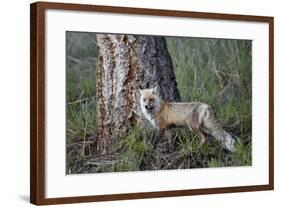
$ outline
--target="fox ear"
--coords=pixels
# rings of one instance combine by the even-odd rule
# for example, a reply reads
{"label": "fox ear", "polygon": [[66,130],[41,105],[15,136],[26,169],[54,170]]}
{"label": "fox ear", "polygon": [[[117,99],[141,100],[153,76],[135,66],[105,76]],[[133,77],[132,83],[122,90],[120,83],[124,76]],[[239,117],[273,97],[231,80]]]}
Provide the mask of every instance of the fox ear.
{"label": "fox ear", "polygon": [[140,94],[142,94],[142,90],[139,86],[138,89],[138,90]]}
{"label": "fox ear", "polygon": [[152,88],[152,93],[154,94],[158,94],[158,86],[157,85]]}

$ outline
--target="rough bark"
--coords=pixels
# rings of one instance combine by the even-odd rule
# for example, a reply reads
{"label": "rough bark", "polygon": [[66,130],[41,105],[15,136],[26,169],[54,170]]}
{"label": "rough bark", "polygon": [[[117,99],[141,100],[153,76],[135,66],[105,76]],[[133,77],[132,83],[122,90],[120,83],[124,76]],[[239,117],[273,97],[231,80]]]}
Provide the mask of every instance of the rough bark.
{"label": "rough bark", "polygon": [[119,140],[129,129],[142,123],[143,121],[142,114],[140,110],[139,101],[138,87],[145,88],[149,88],[157,85],[162,99],[168,101],[180,101],[180,96],[178,91],[170,55],[168,52],[165,40],[163,37],[124,35],[117,35],[97,34],[97,40],[99,48],[99,60],[97,72],[97,120],[98,126],[97,133],[98,137],[97,146],[97,152],[104,154],[111,153],[114,142]]}

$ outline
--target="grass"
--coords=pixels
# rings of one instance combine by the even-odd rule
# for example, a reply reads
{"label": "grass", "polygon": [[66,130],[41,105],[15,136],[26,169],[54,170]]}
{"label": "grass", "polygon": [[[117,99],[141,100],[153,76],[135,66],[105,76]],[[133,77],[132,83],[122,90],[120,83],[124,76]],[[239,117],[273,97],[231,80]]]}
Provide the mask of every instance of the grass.
{"label": "grass", "polygon": [[67,99],[66,108],[66,144],[67,150],[66,161],[67,165],[66,169],[66,173],[70,174],[75,173],[80,173],[85,171],[85,160],[87,160],[93,152],[93,146],[95,141],[96,125],[96,105],[95,101],[96,91],[96,76],[97,48],[95,42],[95,37],[90,34],[82,33],[77,33],[67,32],[67,40],[66,44],[67,52],[66,64],[67,62],[66,75],[66,81],[67,85],[66,90],[66,101]]}
{"label": "grass", "polygon": [[149,141],[148,137],[145,131],[143,134],[143,129],[137,127],[133,129],[119,142],[116,150],[121,149],[119,156],[118,162],[114,163],[111,170],[110,171],[120,172],[127,171],[137,171],[141,169],[141,165],[143,161],[145,156],[149,155],[152,151],[153,146],[152,145]]}
{"label": "grass", "polygon": [[76,173],[110,172],[149,170],[178,169],[235,166],[248,166],[252,164],[252,144],[251,139],[252,113],[251,109],[252,79],[251,41],[241,40],[230,40],[166,37],[168,49],[172,59],[177,82],[182,101],[198,101],[205,102],[212,106],[225,129],[238,139],[236,153],[229,153],[223,150],[219,143],[212,139],[200,147],[198,145],[198,138],[187,129],[175,129],[171,131],[171,137],[162,139],[155,150],[151,141],[154,136],[153,132],[141,129],[137,127],[129,131],[127,135],[115,146],[115,153],[105,157],[95,157],[93,152],[96,139],[95,135],[96,125],[95,96],[97,48],[93,34],[69,33],[67,37],[67,71],[66,75],[67,81],[67,101],[66,105],[67,137],[67,158],[66,174]]}

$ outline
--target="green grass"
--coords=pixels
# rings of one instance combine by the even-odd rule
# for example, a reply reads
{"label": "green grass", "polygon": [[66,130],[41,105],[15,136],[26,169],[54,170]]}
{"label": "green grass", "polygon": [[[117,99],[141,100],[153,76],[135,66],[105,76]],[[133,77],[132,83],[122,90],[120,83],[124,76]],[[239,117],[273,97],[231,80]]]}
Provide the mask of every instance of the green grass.
{"label": "green grass", "polygon": [[[93,55],[97,56],[97,48],[95,42],[92,42],[96,37],[82,33],[75,33],[67,32],[67,51],[66,66],[67,64],[66,73],[66,101],[67,99],[66,108],[66,135],[67,151],[66,164],[67,162],[66,171],[67,174],[83,172],[85,162],[93,152],[93,145],[95,141],[96,127],[96,104],[95,100],[96,92],[96,61],[97,57],[93,57]],[[86,41],[87,39],[86,46],[79,44]]]}
{"label": "green grass", "polygon": [[[252,74],[251,41],[189,38],[180,38],[172,37],[166,38],[168,49],[172,59],[177,82],[182,101],[198,101],[208,103],[215,111],[225,129],[238,139],[236,153],[229,153],[223,150],[219,142],[211,139],[199,148],[198,139],[194,134],[187,129],[175,129],[171,131],[172,137],[162,139],[155,150],[152,145],[154,133],[137,127],[129,131],[127,135],[115,146],[115,153],[108,157],[103,157],[96,161],[93,155],[93,147],[95,143],[96,119],[95,102],[97,47],[94,39],[94,35],[88,36],[84,34],[68,35],[69,42],[67,55],[80,61],[72,61],[72,58],[67,59],[67,101],[66,105],[67,139],[67,173],[79,173],[125,171],[153,170],[238,166],[248,166],[252,164],[252,144],[251,140],[252,118]],[[78,41],[87,42],[86,46],[79,46]]]}
{"label": "green grass", "polygon": [[111,170],[110,171],[120,172],[125,171],[138,171],[141,169],[141,165],[145,156],[151,153],[153,147],[147,138],[148,138],[146,132],[143,132],[143,129],[137,127],[130,130],[130,131],[120,142],[116,148],[120,151],[119,156],[118,162],[114,163]]}

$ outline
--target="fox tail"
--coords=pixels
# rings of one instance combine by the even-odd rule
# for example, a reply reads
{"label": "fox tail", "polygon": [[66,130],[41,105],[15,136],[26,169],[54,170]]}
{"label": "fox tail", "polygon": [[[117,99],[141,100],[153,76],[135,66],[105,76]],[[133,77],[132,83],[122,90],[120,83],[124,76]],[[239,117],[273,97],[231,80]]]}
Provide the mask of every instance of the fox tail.
{"label": "fox tail", "polygon": [[225,149],[230,150],[228,151],[235,152],[236,150],[235,145],[236,141],[230,134],[223,129],[221,128],[222,129],[218,129],[214,131],[213,130],[212,136],[213,136],[219,141],[222,143],[222,147]]}

